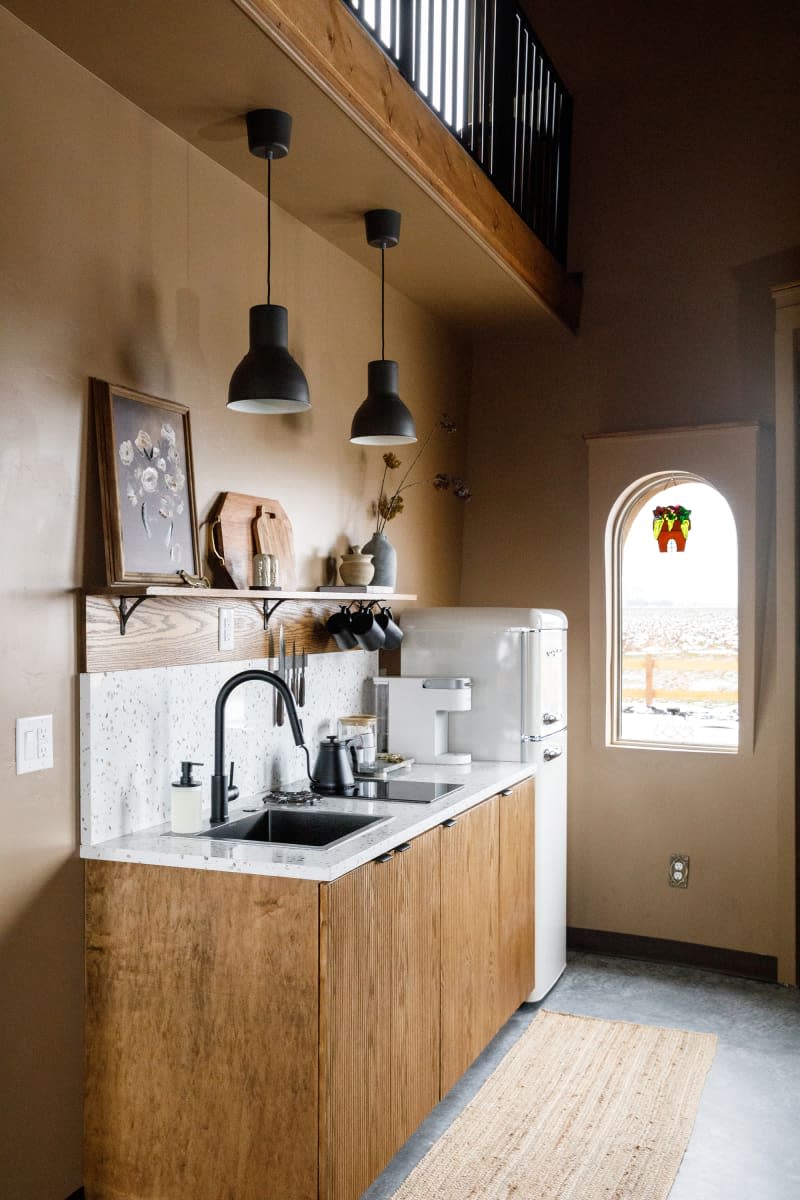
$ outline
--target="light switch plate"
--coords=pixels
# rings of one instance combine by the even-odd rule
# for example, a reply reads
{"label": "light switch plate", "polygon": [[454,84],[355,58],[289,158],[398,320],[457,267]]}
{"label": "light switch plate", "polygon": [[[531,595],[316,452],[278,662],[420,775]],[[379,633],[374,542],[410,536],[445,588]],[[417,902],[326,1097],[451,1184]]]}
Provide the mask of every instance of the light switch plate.
{"label": "light switch plate", "polygon": [[16,719],[16,774],[20,774],[53,768],[53,732],[52,715],[34,716]]}

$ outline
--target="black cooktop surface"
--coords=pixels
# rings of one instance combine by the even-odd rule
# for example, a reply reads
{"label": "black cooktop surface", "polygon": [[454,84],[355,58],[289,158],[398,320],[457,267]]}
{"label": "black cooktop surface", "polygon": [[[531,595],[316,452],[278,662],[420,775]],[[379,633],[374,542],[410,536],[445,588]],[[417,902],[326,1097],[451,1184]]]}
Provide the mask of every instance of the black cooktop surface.
{"label": "black cooktop surface", "polygon": [[365,799],[373,799],[396,802],[430,803],[452,793],[463,789],[463,785],[429,781],[389,779],[385,780],[368,780],[358,779],[354,796]]}

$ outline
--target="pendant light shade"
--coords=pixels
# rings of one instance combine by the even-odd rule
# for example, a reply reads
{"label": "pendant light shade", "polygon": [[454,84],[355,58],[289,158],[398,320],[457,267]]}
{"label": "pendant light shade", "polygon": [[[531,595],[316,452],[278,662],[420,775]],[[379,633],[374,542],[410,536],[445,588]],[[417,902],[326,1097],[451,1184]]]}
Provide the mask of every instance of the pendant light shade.
{"label": "pendant light shade", "polygon": [[250,349],[235,369],[229,385],[228,407],[240,412],[261,413],[291,413],[310,409],[308,386],[303,372],[288,350],[288,313],[286,307],[269,304],[260,304],[250,308]]}
{"label": "pendant light shade", "polygon": [[273,159],[285,157],[289,150],[292,120],[288,113],[272,109],[261,109],[247,113],[248,144],[251,154],[268,160],[267,195],[267,303],[250,307],[250,348],[233,373],[229,386],[228,407],[237,411],[252,413],[293,413],[310,409],[308,386],[303,371],[288,351],[288,313],[286,307],[270,304],[271,250],[271,164]]}
{"label": "pendant light shade", "polygon": [[368,244],[381,248],[381,359],[368,362],[368,395],[353,417],[350,440],[354,444],[373,445],[394,445],[417,442],[415,424],[411,413],[398,394],[398,363],[383,357],[384,347],[385,284],[384,269],[384,250],[396,246],[399,240],[401,214],[393,210],[379,209],[365,213],[366,233]]}
{"label": "pendant light shade", "polygon": [[368,396],[357,411],[352,421],[350,441],[357,444],[378,445],[408,444],[417,441],[414,420],[409,410],[397,393],[398,383],[398,365],[396,361],[382,359],[368,362]]}

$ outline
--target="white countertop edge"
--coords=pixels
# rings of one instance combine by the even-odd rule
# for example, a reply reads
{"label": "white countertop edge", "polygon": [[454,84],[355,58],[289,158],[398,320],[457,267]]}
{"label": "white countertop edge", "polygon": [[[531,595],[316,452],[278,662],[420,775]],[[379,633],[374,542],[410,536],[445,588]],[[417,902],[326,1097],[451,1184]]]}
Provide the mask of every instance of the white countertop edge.
{"label": "white countertop edge", "polygon": [[[327,797],[318,804],[320,809],[374,814],[387,820],[326,849],[212,840],[197,836],[172,835],[167,824],[80,848],[80,857],[87,859],[293,878],[326,882],[337,878],[473,806],[535,774],[533,763],[477,762],[468,767],[444,767],[420,764],[403,774],[403,779],[463,783],[464,790],[429,804],[399,803]],[[242,814],[246,801],[231,806],[231,818]]]}

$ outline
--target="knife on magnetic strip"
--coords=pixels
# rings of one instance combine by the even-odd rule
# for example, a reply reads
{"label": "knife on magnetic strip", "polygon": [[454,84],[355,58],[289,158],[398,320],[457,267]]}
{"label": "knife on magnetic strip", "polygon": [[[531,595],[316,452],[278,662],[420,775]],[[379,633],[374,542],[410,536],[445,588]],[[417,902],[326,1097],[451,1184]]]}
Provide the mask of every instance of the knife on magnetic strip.
{"label": "knife on magnetic strip", "polygon": [[[279,628],[279,657],[278,674],[285,682],[286,676],[286,663],[284,629],[282,623]],[[276,721],[277,725],[282,726],[284,722],[284,704],[283,697],[278,693],[276,716]]]}

